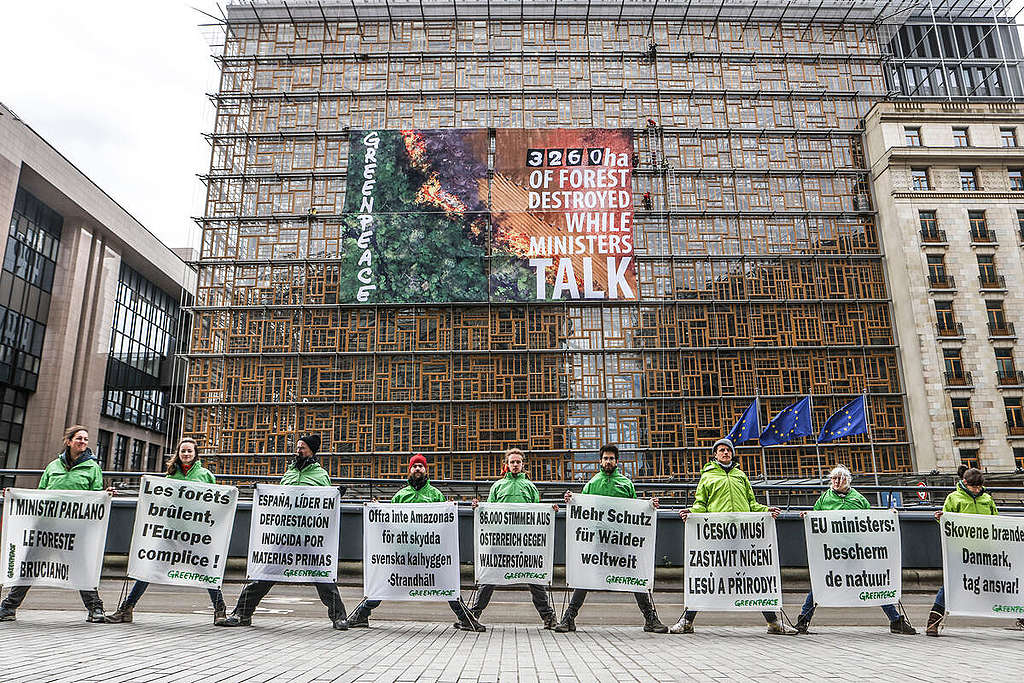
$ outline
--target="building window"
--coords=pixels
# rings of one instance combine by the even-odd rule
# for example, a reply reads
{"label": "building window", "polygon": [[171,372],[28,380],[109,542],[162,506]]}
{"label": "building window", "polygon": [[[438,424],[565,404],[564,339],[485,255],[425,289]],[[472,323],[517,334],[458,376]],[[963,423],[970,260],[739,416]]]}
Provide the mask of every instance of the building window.
{"label": "building window", "polygon": [[988,242],[992,241],[991,234],[988,230],[985,211],[981,210],[968,211],[971,240],[973,242]]}
{"label": "building window", "polygon": [[1000,139],[1002,147],[1017,147],[1017,137],[1015,128],[1009,127],[1007,128],[1000,128]]}
{"label": "building window", "polygon": [[[10,386],[0,387],[0,467],[12,469],[17,468],[24,422],[27,405],[30,396],[29,392]],[[5,478],[0,478],[3,483],[13,485],[13,481],[9,481]]]}
{"label": "building window", "polygon": [[1010,169],[1008,173],[1010,188],[1011,191],[1024,191],[1024,172],[1020,169]]}
{"label": "building window", "polygon": [[951,403],[953,414],[953,426],[958,436],[975,435],[976,431],[971,411],[969,398],[952,398]]}
{"label": "building window", "polygon": [[104,388],[103,414],[116,419],[161,433],[166,430],[168,406],[168,391],[163,388],[169,384],[168,361],[174,354],[176,327],[180,308],[171,297],[131,268],[122,263],[118,288]]}
{"label": "building window", "polygon": [[979,467],[979,462],[978,449],[959,449],[960,460],[963,465],[976,468]]}
{"label": "building window", "polygon": [[958,326],[955,317],[952,301],[935,301],[935,306],[937,318],[937,326],[941,336],[949,336],[957,334],[957,330]]}
{"label": "building window", "polygon": [[997,376],[997,383],[1001,385],[1016,385],[1021,384],[1024,379],[1019,375],[1015,365],[1012,348],[994,348],[994,354],[996,362]]}
{"label": "building window", "polygon": [[111,469],[117,471],[123,471],[126,462],[129,444],[129,437],[121,435],[117,435],[115,443],[113,460]]}
{"label": "building window", "polygon": [[904,127],[905,141],[905,145],[909,147],[918,147],[922,146],[922,141],[920,128],[914,127]]}
{"label": "building window", "polygon": [[945,242],[945,235],[938,230],[937,224],[936,211],[925,211],[923,210],[919,212],[919,217],[922,240],[924,242]]}
{"label": "building window", "polygon": [[976,169],[968,169],[960,168],[959,173],[962,191],[975,191],[979,188]]}
{"label": "building window", "polygon": [[130,471],[136,472],[142,470],[143,466],[143,459],[146,446],[146,442],[139,439],[135,439],[132,444]]}
{"label": "building window", "polygon": [[943,358],[946,384],[950,386],[963,386],[971,384],[965,371],[960,348],[947,348],[943,350]]}
{"label": "building window", "polygon": [[969,134],[968,133],[968,128],[963,127],[961,128],[953,128],[953,137],[954,147],[960,147],[964,148],[970,146]]}
{"label": "building window", "polygon": [[1024,241],[1024,210],[1017,210],[1018,229],[1020,234],[1020,238],[1023,243]]}
{"label": "building window", "polygon": [[148,454],[146,471],[156,472],[160,470],[162,465],[160,454],[161,454],[161,447],[156,444],[150,444],[148,448]]}
{"label": "building window", "polygon": [[112,433],[105,430],[99,430],[97,435],[96,446],[96,457],[101,469],[107,469],[112,437]]}
{"label": "building window", "polygon": [[928,190],[931,189],[928,168],[911,168],[912,189],[918,191]]}
{"label": "building window", "polygon": [[929,286],[932,288],[951,288],[953,285],[952,280],[948,275],[945,268],[944,256],[932,254],[927,256],[928,276]]}
{"label": "building window", "polygon": [[1015,436],[1020,435],[1024,435],[1024,412],[1022,412],[1022,402],[1020,397],[1004,397],[1004,403],[1008,433]]}
{"label": "building window", "polygon": [[1024,447],[1014,447],[1012,451],[1015,465],[1018,472],[1024,471]]}
{"label": "building window", "polygon": [[1002,288],[1004,284],[998,274],[994,260],[994,256],[989,254],[978,254],[977,257],[979,272],[979,277],[982,288],[990,289],[997,288]]}
{"label": "building window", "polygon": [[48,293],[52,291],[52,285],[63,222],[63,217],[19,186],[16,194],[4,258],[3,269]]}
{"label": "building window", "polygon": [[1012,334],[1012,328],[1007,322],[1002,301],[994,300],[986,300],[986,311],[988,323],[989,334],[995,336],[1007,336]]}

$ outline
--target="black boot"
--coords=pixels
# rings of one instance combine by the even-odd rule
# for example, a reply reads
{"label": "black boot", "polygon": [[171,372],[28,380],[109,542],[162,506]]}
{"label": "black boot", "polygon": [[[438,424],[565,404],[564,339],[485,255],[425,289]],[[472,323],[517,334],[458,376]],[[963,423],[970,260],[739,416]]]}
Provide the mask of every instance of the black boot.
{"label": "black boot", "polygon": [[369,628],[368,618],[371,611],[366,606],[365,601],[358,603],[358,605],[349,616],[347,622],[349,628]]}
{"label": "black boot", "polygon": [[0,607],[0,621],[16,621],[16,609],[12,608],[4,607]]}
{"label": "black boot", "polygon": [[486,627],[478,621],[478,616],[474,610],[463,607],[461,620],[455,623],[455,627],[460,630],[476,632],[486,632]]}
{"label": "black boot", "polygon": [[220,623],[215,622],[215,625],[226,627],[236,627],[251,626],[251,617],[244,617],[234,612]]}
{"label": "black boot", "polygon": [[557,618],[553,612],[546,614],[542,616],[543,624],[544,624],[543,629],[553,629],[557,626],[558,622]]}
{"label": "black boot", "polygon": [[908,635],[916,635],[917,633],[916,629],[910,624],[906,617],[901,615],[897,620],[890,622],[890,631],[893,634]]}
{"label": "black boot", "polygon": [[575,608],[570,604],[559,623],[552,630],[557,633],[564,633],[576,631],[575,618],[578,614],[578,609]]}
{"label": "black boot", "polygon": [[809,634],[809,627],[810,621],[805,615],[801,615],[798,619],[794,627],[798,635],[804,635]]}
{"label": "black boot", "polygon": [[332,620],[334,630],[340,630],[344,631],[349,629],[349,623],[344,608],[341,608]]}

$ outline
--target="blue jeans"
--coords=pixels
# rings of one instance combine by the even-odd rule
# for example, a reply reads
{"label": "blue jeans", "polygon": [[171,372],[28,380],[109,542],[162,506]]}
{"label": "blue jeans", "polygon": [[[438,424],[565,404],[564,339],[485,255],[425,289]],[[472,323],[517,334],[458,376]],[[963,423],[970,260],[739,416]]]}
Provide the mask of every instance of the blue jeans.
{"label": "blue jeans", "polygon": [[945,612],[945,605],[944,586],[941,586],[936,596],[934,602],[934,607],[939,607],[938,611]]}
{"label": "blue jeans", "polygon": [[[799,619],[809,623],[813,617],[816,607],[813,598],[813,592],[808,592],[800,614]],[[881,605],[881,608],[891,622],[896,621],[901,617],[893,604]]]}
{"label": "blue jeans", "polygon": [[[144,581],[137,580],[124,603],[124,606],[130,607],[134,607],[148,588],[150,584]],[[225,605],[221,589],[207,589],[214,608],[224,607]]]}

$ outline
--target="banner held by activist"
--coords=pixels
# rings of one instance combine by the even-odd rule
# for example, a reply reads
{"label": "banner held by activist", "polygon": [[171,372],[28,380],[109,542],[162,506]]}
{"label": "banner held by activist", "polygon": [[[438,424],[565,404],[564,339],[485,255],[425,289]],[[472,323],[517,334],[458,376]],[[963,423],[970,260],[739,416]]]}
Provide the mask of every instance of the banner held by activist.
{"label": "banner held by activist", "polygon": [[942,546],[945,606],[950,615],[1001,618],[1024,618],[1024,517],[991,516],[945,512],[939,521]]}
{"label": "banner held by activist", "polygon": [[154,476],[142,476],[128,564],[128,576],[152,583],[219,589],[222,583],[238,494],[236,487],[183,480],[172,480]]}
{"label": "banner held by activist", "polygon": [[880,606],[898,602],[901,598],[901,552],[900,529],[896,509],[880,510],[810,512],[803,518],[811,584],[817,606],[832,607]]}
{"label": "banner held by activist", "polygon": [[2,572],[0,582],[5,586],[38,586],[82,590],[95,590],[99,584],[111,503],[111,495],[104,491],[71,491],[10,488],[6,492],[3,508]]}
{"label": "banner held by activist", "polygon": [[254,494],[248,547],[247,578],[254,580],[265,580],[289,582],[335,582],[337,575],[337,563],[340,535],[340,491],[333,487],[288,486],[265,484],[257,484]]}
{"label": "banner held by activist", "polygon": [[779,609],[782,603],[781,581],[775,523],[770,513],[762,512],[738,513],[692,513],[685,520],[684,546],[685,552],[684,601],[687,608],[697,610],[732,610],[761,611]]}

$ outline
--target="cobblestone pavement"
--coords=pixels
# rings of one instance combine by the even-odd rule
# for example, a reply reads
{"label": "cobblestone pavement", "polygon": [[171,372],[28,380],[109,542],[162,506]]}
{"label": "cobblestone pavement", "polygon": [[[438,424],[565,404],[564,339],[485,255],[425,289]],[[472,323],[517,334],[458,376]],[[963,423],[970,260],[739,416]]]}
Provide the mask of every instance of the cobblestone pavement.
{"label": "cobblestone pavement", "polygon": [[942,638],[891,636],[879,626],[817,627],[815,635],[792,637],[767,636],[762,626],[698,625],[698,633],[686,636],[645,634],[635,626],[581,625],[575,634],[558,635],[534,625],[495,624],[483,635],[454,630],[449,622],[373,621],[373,628],[334,632],[325,619],[260,614],[251,628],[224,629],[212,626],[209,616],[190,613],[136,612],[136,623],[121,625],[86,625],[83,610],[19,609],[17,622],[0,623],[0,681],[12,682],[125,681],[153,683],[175,681],[559,681],[814,680],[903,681],[1024,680],[1024,633],[1003,630],[1001,621],[986,627],[967,628],[956,625],[945,630]]}

